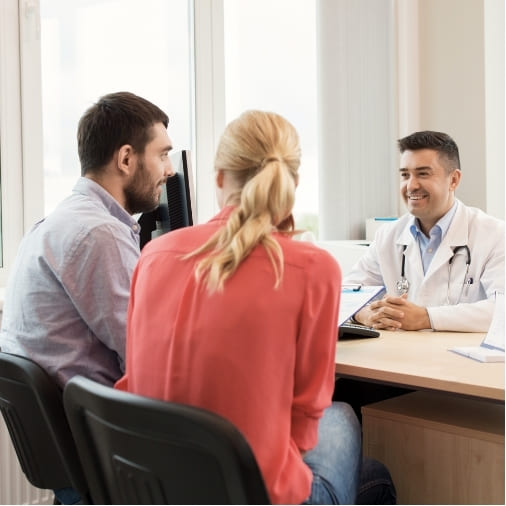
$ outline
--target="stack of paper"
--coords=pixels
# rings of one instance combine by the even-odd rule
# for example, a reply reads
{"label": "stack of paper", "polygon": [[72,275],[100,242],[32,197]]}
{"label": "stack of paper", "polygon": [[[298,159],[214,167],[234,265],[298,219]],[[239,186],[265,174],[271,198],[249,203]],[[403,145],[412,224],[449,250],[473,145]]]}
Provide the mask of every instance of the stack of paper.
{"label": "stack of paper", "polygon": [[478,346],[470,347],[456,347],[450,350],[461,355],[468,357],[481,362],[505,362],[505,352],[500,350],[488,348],[482,345]]}
{"label": "stack of paper", "polygon": [[493,318],[488,332],[480,346],[466,347],[456,347],[449,350],[482,362],[505,362],[505,307],[504,294],[496,294],[496,300]]}

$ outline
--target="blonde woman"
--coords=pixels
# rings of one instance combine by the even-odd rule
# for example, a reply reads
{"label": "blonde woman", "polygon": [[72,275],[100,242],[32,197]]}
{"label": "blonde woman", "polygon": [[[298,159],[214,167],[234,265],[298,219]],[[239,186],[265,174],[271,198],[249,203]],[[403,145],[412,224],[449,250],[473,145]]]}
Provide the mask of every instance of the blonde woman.
{"label": "blonde woman", "polygon": [[331,403],[334,384],[334,361],[341,280],[340,267],[329,254],[308,243],[291,240],[294,230],[292,214],[300,160],[299,137],[290,123],[275,113],[249,110],[227,126],[218,146],[215,163],[217,195],[221,211],[206,224],[177,230],[150,242],[143,250],[133,277],[128,318],[126,373],[115,387],[139,394],[203,407],[228,419],[246,436],[260,466],[271,501],[279,504],[316,503],[353,503],[356,497],[361,460],[360,425],[348,404]]}

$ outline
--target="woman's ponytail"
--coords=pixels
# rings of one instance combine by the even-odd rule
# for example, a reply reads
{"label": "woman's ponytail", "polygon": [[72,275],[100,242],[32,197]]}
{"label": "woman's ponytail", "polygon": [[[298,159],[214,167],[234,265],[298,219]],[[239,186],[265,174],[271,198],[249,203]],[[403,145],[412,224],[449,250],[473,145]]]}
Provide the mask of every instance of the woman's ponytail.
{"label": "woman's ponytail", "polygon": [[259,111],[248,111],[227,126],[218,146],[215,165],[216,170],[228,171],[237,183],[238,190],[227,204],[235,206],[225,225],[202,246],[189,254],[185,258],[208,252],[206,256],[197,262],[196,271],[197,279],[204,280],[210,292],[222,290],[225,282],[257,245],[262,244],[272,262],[276,288],[281,283],[283,272],[283,251],[271,233],[277,231],[288,234],[293,233],[293,218],[291,213],[294,204],[300,158],[300,150],[297,132],[289,122],[277,114]]}

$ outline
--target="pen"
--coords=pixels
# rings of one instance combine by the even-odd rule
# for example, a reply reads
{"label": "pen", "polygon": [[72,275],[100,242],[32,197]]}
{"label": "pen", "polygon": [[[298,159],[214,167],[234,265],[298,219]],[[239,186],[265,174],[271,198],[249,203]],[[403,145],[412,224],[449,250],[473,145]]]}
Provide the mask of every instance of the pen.
{"label": "pen", "polygon": [[466,297],[468,295],[469,287],[469,286],[473,284],[473,279],[474,278],[470,277],[465,280],[465,293]]}
{"label": "pen", "polygon": [[343,284],[342,287],[342,289],[344,289],[356,291],[360,291],[360,290],[362,286],[361,284]]}

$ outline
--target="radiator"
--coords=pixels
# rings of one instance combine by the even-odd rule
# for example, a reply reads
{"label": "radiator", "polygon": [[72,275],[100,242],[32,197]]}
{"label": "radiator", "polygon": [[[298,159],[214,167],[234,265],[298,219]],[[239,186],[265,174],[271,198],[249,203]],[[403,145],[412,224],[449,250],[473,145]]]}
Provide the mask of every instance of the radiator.
{"label": "radiator", "polygon": [[[32,486],[26,478],[20,466],[7,429],[2,416],[0,414],[0,505],[35,504],[53,504],[54,497],[52,491],[40,489]],[[3,299],[0,299],[0,325],[1,323]]]}
{"label": "radiator", "polygon": [[0,414],[0,504],[53,504],[54,497],[52,491],[39,489],[32,486],[27,480],[21,469],[6,426],[2,417]]}

